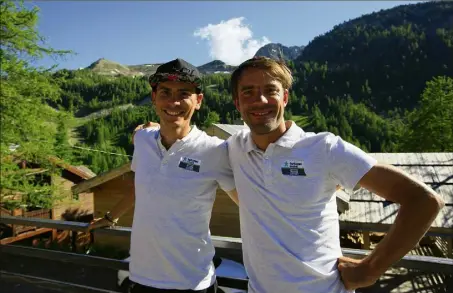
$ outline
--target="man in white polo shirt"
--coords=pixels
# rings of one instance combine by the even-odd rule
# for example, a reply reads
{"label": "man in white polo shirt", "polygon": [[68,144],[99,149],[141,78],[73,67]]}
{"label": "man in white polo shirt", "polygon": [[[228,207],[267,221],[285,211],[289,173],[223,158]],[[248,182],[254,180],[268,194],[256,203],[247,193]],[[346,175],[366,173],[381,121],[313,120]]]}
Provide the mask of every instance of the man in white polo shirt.
{"label": "man in white polo shirt", "polygon": [[[249,292],[258,293],[341,293],[371,285],[395,262],[404,256],[419,240],[427,230],[443,205],[443,201],[433,190],[391,166],[383,165],[355,146],[330,133],[307,133],[291,121],[284,121],[283,115],[292,81],[291,73],[285,64],[263,57],[251,59],[241,64],[233,73],[231,83],[234,101],[243,119],[250,129],[239,132],[228,139],[229,156],[234,175],[240,203],[240,221],[243,246],[244,262],[249,278]],[[335,196],[336,185],[341,185],[351,191],[357,184],[393,202],[402,204],[394,225],[386,236],[370,255],[360,261],[342,257],[339,235],[339,224]]]}
{"label": "man in white polo shirt", "polygon": [[[195,111],[199,109],[203,98],[200,75],[196,67],[181,59],[176,59],[160,66],[150,78],[150,84],[152,88],[152,99],[156,112],[160,119],[160,128],[146,128],[137,131],[134,136],[134,152],[131,168],[135,173],[135,207],[131,237],[130,256],[130,279],[133,283],[131,293],[160,292],[216,292],[217,288],[215,270],[212,261],[215,251],[210,237],[209,224],[217,187],[221,186],[237,204],[233,175],[228,160],[226,143],[218,138],[209,136],[194,125],[190,125],[191,118]],[[133,199],[125,199],[112,209],[104,221],[114,222],[133,204]],[[91,228],[104,225],[94,223]]]}

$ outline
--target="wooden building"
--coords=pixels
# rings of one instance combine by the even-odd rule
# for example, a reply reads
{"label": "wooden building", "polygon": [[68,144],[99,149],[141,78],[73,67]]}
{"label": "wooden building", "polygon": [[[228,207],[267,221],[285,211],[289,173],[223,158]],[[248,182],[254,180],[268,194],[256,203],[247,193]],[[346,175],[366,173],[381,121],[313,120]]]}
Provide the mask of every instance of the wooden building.
{"label": "wooden building", "polygon": [[[31,162],[19,161],[21,168],[27,170],[29,176],[38,176],[49,184],[55,188],[54,192],[57,199],[53,207],[49,209],[37,208],[32,208],[28,210],[20,208],[10,208],[4,204],[0,204],[1,215],[16,216],[39,218],[58,220],[79,221],[92,219],[93,213],[93,194],[90,192],[83,192],[74,197],[71,188],[75,185],[85,180],[95,177],[97,175],[84,166],[72,166],[57,158],[51,157],[48,161],[62,169],[61,174],[58,175],[50,173],[49,170]],[[11,243],[51,231],[50,229],[12,225],[2,230],[1,244]],[[2,199],[7,199],[20,200],[22,196],[20,192],[10,191],[2,191]]]}

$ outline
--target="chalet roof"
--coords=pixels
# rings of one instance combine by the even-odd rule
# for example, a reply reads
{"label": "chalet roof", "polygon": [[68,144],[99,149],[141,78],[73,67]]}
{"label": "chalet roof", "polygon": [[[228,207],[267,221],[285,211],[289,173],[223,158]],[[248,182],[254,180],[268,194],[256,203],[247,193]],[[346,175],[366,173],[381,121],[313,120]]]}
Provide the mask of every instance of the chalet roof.
{"label": "chalet roof", "polygon": [[235,134],[235,133],[244,129],[248,128],[248,126],[244,124],[244,125],[226,124],[212,124],[222,130],[231,135]]}
{"label": "chalet roof", "polygon": [[115,178],[124,174],[130,171],[131,171],[131,162],[127,162],[129,163],[124,164],[121,166],[115,168],[91,178],[73,186],[72,187],[72,192],[76,194],[79,193],[84,192],[90,189],[100,185]]}
{"label": "chalet roof", "polygon": [[91,178],[96,177],[96,173],[95,173],[87,167],[85,166],[75,166],[71,165],[60,159],[56,157],[49,157],[50,161],[60,167],[86,180]]}
{"label": "chalet roof", "polygon": [[[48,158],[51,163],[56,165],[57,166],[66,170],[79,177],[86,180],[92,178],[96,176],[96,173],[95,173],[87,167],[82,165],[78,166],[74,166],[57,157],[53,156],[49,156]],[[10,155],[3,158],[3,159],[17,163],[19,163],[23,161],[22,157],[18,154],[13,154],[15,155]],[[45,169],[40,169],[43,170]]]}
{"label": "chalet roof", "polygon": [[[453,153],[372,153],[371,155],[381,162],[391,164],[401,169],[409,174],[425,183],[442,196],[446,204],[434,222],[432,228],[439,229],[449,229],[453,228]],[[340,221],[356,223],[364,223],[372,225],[388,225],[394,222],[396,216],[400,205],[389,202],[365,189],[359,189],[350,195],[349,210],[340,215]]]}

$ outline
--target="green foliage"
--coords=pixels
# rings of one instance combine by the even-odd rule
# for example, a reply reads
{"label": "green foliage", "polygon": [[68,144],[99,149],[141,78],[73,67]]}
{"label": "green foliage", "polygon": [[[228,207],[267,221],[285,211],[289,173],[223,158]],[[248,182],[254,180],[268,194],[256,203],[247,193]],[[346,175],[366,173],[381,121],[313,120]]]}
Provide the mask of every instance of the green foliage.
{"label": "green foliage", "polygon": [[42,39],[36,30],[37,17],[38,9],[27,10],[22,2],[0,1],[0,9],[1,13],[0,24],[1,37],[0,42],[0,97],[2,111],[1,128],[1,178],[2,200],[8,200],[8,195],[17,191],[22,195],[20,201],[16,203],[28,206],[49,206],[53,199],[50,183],[45,180],[31,180],[34,176],[29,176],[26,171],[21,172],[17,165],[17,160],[25,160],[39,165],[43,168],[53,169],[48,160],[50,155],[55,153],[54,146],[56,139],[55,123],[59,123],[59,117],[56,112],[44,103],[51,101],[56,101],[59,96],[59,87],[46,71],[30,66],[30,61],[46,56],[52,55],[57,57],[68,52],[66,51],[58,51],[40,44]]}
{"label": "green foliage", "polygon": [[53,74],[53,77],[59,81],[59,85],[62,91],[60,102],[51,104],[52,106],[69,111],[80,117],[104,109],[112,108],[116,106],[132,103],[137,103],[150,95],[150,88],[147,82],[146,78],[138,78],[124,76],[118,77],[112,77],[100,75],[88,70],[81,70],[71,71],[64,69]]}
{"label": "green foliage", "polygon": [[209,112],[207,117],[203,125],[205,129],[206,128],[210,127],[213,124],[218,123],[220,119],[219,114],[218,116],[217,112]]}
{"label": "green foliage", "polygon": [[313,39],[306,47],[294,64],[297,69],[295,89],[298,96],[303,93],[310,107],[317,103],[323,113],[328,107],[328,97],[337,97],[343,99],[349,96],[356,102],[363,103],[373,111],[381,115],[398,108],[402,115],[406,109],[411,110],[417,107],[420,95],[426,82],[439,75],[453,76],[453,30],[450,19],[453,14],[453,3],[435,1],[401,6],[391,9],[369,14],[336,26],[329,32]]}
{"label": "green foliage", "polygon": [[453,152],[453,79],[445,76],[439,76],[428,82],[421,98],[421,106],[407,115],[407,121],[408,127],[400,146],[401,151],[412,152]]}
{"label": "green foliage", "polygon": [[[79,151],[78,158],[86,165],[96,173],[104,172],[121,165],[129,161],[128,155],[131,156],[133,152],[132,137],[133,130],[137,125],[146,123],[148,121],[158,121],[158,118],[153,109],[150,105],[129,108],[125,110],[118,108],[114,108],[110,114],[104,117],[90,120],[79,128],[81,136],[85,138],[83,143],[77,146],[103,151],[104,152],[86,151]],[[102,152],[115,153],[109,154]]]}

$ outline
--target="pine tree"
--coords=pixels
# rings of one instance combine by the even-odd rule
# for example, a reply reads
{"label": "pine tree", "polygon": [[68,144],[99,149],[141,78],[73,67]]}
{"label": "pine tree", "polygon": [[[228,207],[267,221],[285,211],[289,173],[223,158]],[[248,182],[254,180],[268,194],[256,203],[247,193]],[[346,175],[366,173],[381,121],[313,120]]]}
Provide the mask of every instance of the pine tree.
{"label": "pine tree", "polygon": [[26,170],[19,170],[16,160],[23,160],[37,164],[54,172],[58,171],[49,161],[49,157],[54,154],[55,137],[56,132],[53,126],[59,119],[55,111],[45,104],[50,101],[55,102],[59,96],[59,86],[44,69],[30,66],[29,60],[52,55],[57,57],[69,51],[58,51],[40,44],[41,37],[36,29],[38,18],[38,8],[26,9],[22,2],[4,0],[0,2],[0,29],[1,33],[0,44],[0,97],[2,111],[1,128],[1,177],[2,203],[8,199],[8,192],[22,192],[21,201],[13,204],[32,205],[38,203],[47,206],[52,204],[52,187],[29,179],[34,176],[25,176]]}

